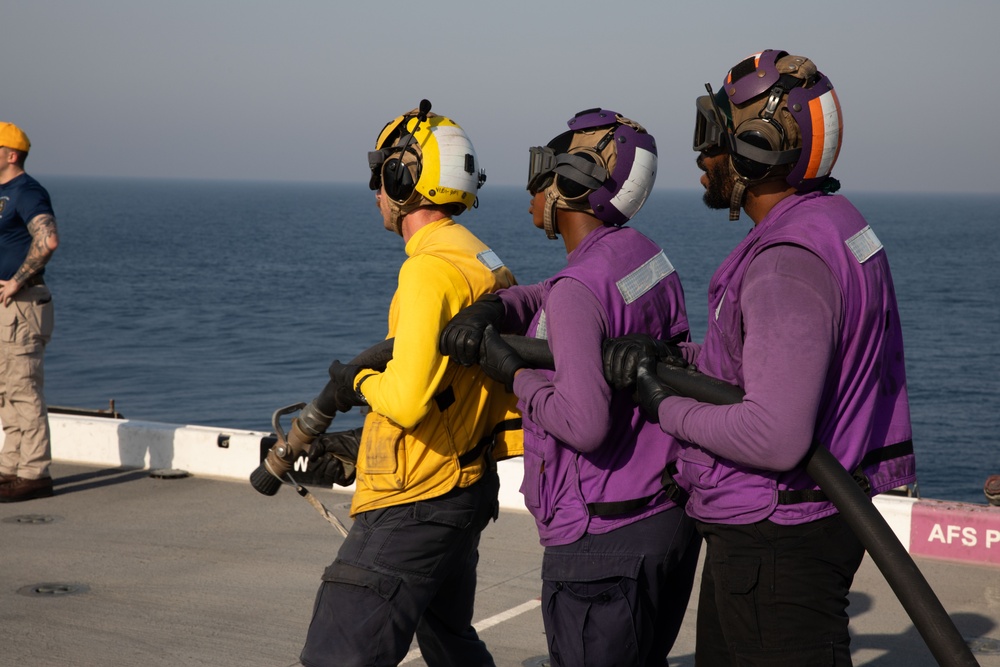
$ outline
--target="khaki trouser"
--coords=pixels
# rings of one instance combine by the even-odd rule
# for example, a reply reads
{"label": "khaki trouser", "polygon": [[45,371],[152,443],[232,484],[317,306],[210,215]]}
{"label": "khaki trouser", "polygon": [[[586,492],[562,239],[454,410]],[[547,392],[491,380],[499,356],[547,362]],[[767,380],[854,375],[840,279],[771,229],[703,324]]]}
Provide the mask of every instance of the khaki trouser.
{"label": "khaki trouser", "polygon": [[40,285],[21,289],[6,307],[0,303],[0,418],[5,436],[0,457],[0,473],[17,475],[22,478],[33,479],[47,476],[51,457],[50,433],[47,408],[43,392],[44,385],[43,364],[44,349],[51,337],[54,322],[52,296],[47,286]]}

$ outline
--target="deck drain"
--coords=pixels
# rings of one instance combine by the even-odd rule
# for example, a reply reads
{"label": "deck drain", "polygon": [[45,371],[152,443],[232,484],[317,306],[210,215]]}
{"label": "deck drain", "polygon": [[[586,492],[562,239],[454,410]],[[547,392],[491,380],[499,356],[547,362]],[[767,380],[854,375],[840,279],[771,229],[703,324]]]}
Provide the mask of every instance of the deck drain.
{"label": "deck drain", "polygon": [[89,587],[81,584],[61,583],[41,583],[23,587],[18,590],[18,594],[31,597],[57,597],[85,593],[89,591]]}
{"label": "deck drain", "polygon": [[12,516],[2,519],[2,523],[10,523],[24,525],[33,525],[53,523],[61,519],[53,515],[33,514]]}
{"label": "deck drain", "polygon": [[149,476],[153,478],[162,479],[179,479],[189,477],[190,473],[184,470],[176,469],[155,469],[150,471]]}
{"label": "deck drain", "polygon": [[983,655],[988,655],[1000,654],[1000,640],[987,637],[978,637],[965,640],[973,653]]}

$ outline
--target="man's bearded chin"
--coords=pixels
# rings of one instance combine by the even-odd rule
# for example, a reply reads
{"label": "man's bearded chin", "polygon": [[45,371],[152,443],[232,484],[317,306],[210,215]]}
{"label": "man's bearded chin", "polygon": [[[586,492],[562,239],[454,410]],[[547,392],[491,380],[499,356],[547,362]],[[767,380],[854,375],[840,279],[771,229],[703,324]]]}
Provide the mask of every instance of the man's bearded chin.
{"label": "man's bearded chin", "polygon": [[726,159],[717,161],[706,169],[708,185],[703,195],[703,200],[706,206],[712,209],[729,209],[733,186],[733,181],[730,161]]}

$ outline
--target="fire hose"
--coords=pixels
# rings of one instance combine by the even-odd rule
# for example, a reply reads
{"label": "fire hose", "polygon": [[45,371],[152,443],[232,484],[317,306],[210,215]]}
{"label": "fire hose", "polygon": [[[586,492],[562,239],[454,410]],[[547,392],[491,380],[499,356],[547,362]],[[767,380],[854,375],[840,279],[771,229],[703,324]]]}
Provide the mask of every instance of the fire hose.
{"label": "fire hose", "polygon": [[[942,667],[979,667],[978,662],[924,576],[869,497],[826,447],[812,447],[804,462],[805,469],[837,509],[862,543],[900,602],[936,660]],[[336,412],[334,398],[336,387],[331,380],[311,403],[294,405],[276,411],[273,420],[278,439],[261,464],[251,475],[250,480],[255,489],[266,495],[274,495],[292,468],[295,460],[307,452],[312,441],[329,427]],[[686,368],[659,362],[656,372],[660,379],[680,395],[710,404],[727,405],[742,402],[743,389]],[[531,367],[552,369],[554,362],[546,340],[504,335],[504,339]],[[369,348],[353,359],[349,364],[382,370],[392,357],[393,339],[388,339]],[[290,433],[285,437],[278,424],[279,416],[301,408],[301,413],[293,421]]]}

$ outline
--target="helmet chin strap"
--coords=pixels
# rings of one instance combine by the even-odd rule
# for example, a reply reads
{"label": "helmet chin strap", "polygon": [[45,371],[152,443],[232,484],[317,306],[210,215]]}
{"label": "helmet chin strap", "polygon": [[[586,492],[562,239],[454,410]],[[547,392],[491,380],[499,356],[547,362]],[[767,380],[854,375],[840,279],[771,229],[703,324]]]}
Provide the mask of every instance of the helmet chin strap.
{"label": "helmet chin strap", "polygon": [[389,218],[388,222],[395,232],[401,237],[403,236],[402,229],[402,223],[403,213],[400,207],[394,203],[390,205]]}
{"label": "helmet chin strap", "polygon": [[729,220],[734,221],[739,220],[743,203],[746,195],[747,180],[742,177],[738,176],[734,178],[733,191],[730,201]]}
{"label": "helmet chin strap", "polygon": [[773,175],[768,175],[762,178],[751,180],[734,172],[733,177],[733,189],[730,201],[730,221],[734,221],[739,220],[741,209],[745,203],[747,188],[751,185],[757,186],[762,183],[777,181],[784,181],[784,174]]}
{"label": "helmet chin strap", "polygon": [[546,191],[544,208],[543,213],[543,225],[548,239],[553,240],[557,239],[559,231],[556,219],[556,215],[557,205],[561,198],[559,194],[554,191],[554,186],[550,186]]}
{"label": "helmet chin strap", "polygon": [[405,216],[423,205],[432,205],[433,203],[425,198],[415,190],[406,201],[401,204],[389,198],[389,217],[388,221],[392,228],[401,237],[403,237],[402,225],[402,221]]}

